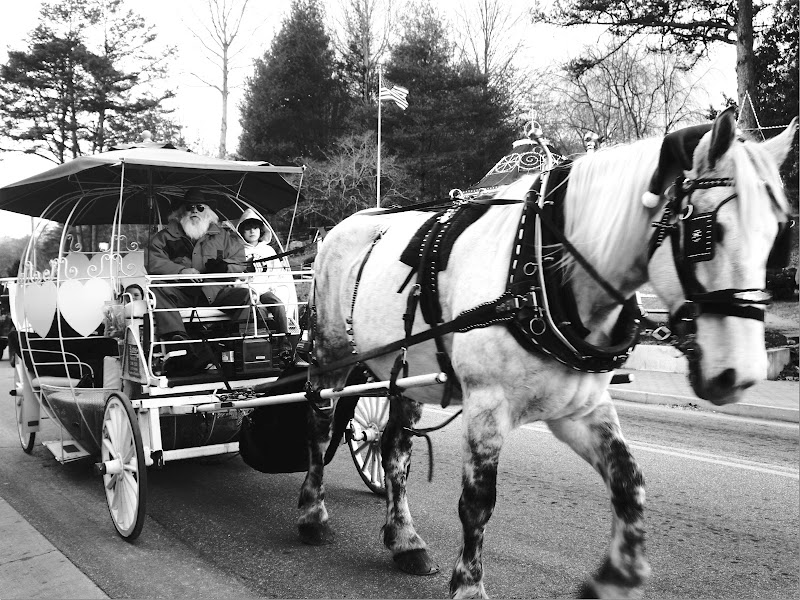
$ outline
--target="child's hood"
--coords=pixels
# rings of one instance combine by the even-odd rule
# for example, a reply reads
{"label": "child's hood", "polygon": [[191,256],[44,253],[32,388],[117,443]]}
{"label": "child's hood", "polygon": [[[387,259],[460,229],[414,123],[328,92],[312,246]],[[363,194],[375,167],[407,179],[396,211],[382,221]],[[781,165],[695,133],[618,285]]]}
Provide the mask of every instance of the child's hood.
{"label": "child's hood", "polygon": [[256,220],[262,223],[262,233],[259,239],[259,242],[271,242],[272,234],[271,230],[264,219],[260,216],[252,208],[247,208],[239,219],[236,224],[236,231],[241,235],[240,227],[245,221],[252,220]]}

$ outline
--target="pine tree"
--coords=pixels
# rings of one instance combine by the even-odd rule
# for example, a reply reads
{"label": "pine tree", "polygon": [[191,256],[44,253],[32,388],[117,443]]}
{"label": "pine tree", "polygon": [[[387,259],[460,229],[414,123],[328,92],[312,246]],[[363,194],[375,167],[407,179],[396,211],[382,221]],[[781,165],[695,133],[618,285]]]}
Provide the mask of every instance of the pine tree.
{"label": "pine tree", "polygon": [[121,0],[68,0],[63,2],[55,1],[41,5],[41,23],[31,34],[28,49],[9,51],[7,63],[0,67],[0,114],[2,118],[1,135],[23,145],[27,149],[61,162],[83,154],[103,151],[111,141],[125,137],[139,114],[156,111],[162,99],[172,96],[170,91],[158,96],[152,95],[153,81],[164,75],[163,65],[157,63],[170,55],[155,58],[146,51],[155,38],[141,17],[124,9]]}
{"label": "pine tree", "polygon": [[284,163],[301,156],[321,158],[325,150],[342,131],[348,103],[343,84],[336,74],[334,54],[324,24],[324,15],[318,0],[294,0],[289,14],[264,57],[256,60],[253,76],[247,81],[240,121],[243,129],[239,142],[239,154],[246,159],[261,160]]}
{"label": "pine tree", "polygon": [[[796,0],[780,0],[775,7],[774,19],[771,24],[763,33],[760,44],[756,52],[756,71],[758,75],[758,83],[753,101],[761,127],[778,127],[788,125],[792,118],[798,115],[798,98],[800,94],[800,87],[798,83],[798,5]],[[799,172],[798,163],[798,141],[796,136],[791,151],[781,171],[787,188],[796,204]],[[768,137],[778,133],[782,129],[765,129],[764,134]]]}
{"label": "pine tree", "polygon": [[420,4],[405,20],[401,41],[394,47],[386,69],[386,79],[409,89],[409,107],[404,113],[387,105],[383,121],[384,141],[388,149],[404,161],[411,177],[418,182],[417,194],[420,200],[445,197],[451,187],[465,188],[478,181],[500,156],[506,153],[516,134],[511,117],[512,111],[511,102],[489,83],[488,76],[466,61],[454,65],[446,25],[429,4]]}

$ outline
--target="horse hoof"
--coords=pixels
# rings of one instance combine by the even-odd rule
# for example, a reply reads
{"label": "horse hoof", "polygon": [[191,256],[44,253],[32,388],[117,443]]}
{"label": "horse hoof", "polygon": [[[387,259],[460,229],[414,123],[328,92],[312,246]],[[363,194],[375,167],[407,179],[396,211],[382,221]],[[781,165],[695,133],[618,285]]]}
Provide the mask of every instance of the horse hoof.
{"label": "horse hoof", "polygon": [[439,572],[439,567],[431,558],[426,549],[415,549],[398,553],[392,557],[402,571],[409,574],[423,576],[433,575]]}
{"label": "horse hoof", "polygon": [[299,537],[302,543],[315,546],[319,546],[333,544],[335,536],[333,529],[326,523],[322,524],[316,523],[298,524]]}

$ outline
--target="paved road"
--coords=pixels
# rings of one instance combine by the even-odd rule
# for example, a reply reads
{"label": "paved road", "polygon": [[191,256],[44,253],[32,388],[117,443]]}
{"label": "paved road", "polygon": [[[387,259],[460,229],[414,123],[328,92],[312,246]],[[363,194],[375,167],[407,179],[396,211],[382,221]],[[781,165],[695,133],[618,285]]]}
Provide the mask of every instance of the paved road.
{"label": "paved road", "polygon": [[[316,549],[298,544],[294,524],[301,474],[263,475],[249,469],[237,456],[169,463],[163,471],[150,471],[148,517],[142,537],[133,545],[119,540],[109,519],[100,482],[84,464],[59,465],[41,445],[28,457],[17,446],[11,401],[0,403],[0,495],[112,598],[330,597],[443,598],[461,535],[458,521],[460,420],[434,436],[435,474],[433,483],[426,482],[427,450],[418,443],[408,493],[418,530],[426,538],[443,570],[439,575],[420,579],[396,572],[380,541],[384,502],[365,490],[346,452],[341,451],[327,470],[328,507],[338,535],[336,544]],[[798,588],[798,426],[658,407],[620,404],[620,419],[648,480],[648,550],[653,569],[648,598],[696,597],[711,598],[793,596]],[[582,578],[598,565],[609,539],[609,507],[601,479],[542,427],[533,424],[514,433],[501,458],[497,508],[487,530],[485,557],[488,592],[496,597],[563,597],[573,595]],[[0,365],[0,399],[9,387],[10,369]],[[440,419],[444,411],[429,408],[426,423]]]}

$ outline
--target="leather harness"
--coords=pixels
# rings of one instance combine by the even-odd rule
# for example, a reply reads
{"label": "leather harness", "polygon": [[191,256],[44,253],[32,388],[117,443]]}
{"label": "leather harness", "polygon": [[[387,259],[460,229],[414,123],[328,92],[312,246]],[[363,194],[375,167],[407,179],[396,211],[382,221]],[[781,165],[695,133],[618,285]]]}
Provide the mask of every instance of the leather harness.
{"label": "leather harness", "polygon": [[[413,268],[398,292],[402,292],[416,273],[417,281],[410,291],[405,316],[405,339],[367,353],[374,356],[391,352],[390,348],[402,342],[390,379],[393,383],[402,372],[407,373],[406,351],[412,344],[429,339],[434,339],[439,368],[449,376],[442,403],[446,407],[457,381],[442,336],[455,331],[466,331],[504,322],[518,342],[529,351],[541,352],[578,371],[587,372],[610,372],[623,364],[637,340],[642,316],[634,298],[626,300],[600,277],[563,235],[563,206],[565,185],[571,164],[566,163],[539,177],[526,198],[519,224],[505,292],[498,298],[459,315],[452,321],[444,324],[438,294],[438,273],[446,268],[451,248],[460,233],[482,216],[492,204],[519,202],[506,200],[457,201],[449,208],[430,217],[415,235],[401,256],[401,260]],[[560,257],[566,249],[611,293],[612,298],[624,307],[614,331],[614,341],[610,347],[595,346],[584,339],[590,332],[581,324],[571,287],[566,285]],[[415,336],[411,334],[417,305],[430,329]],[[370,255],[366,252],[354,287],[353,306],[364,264]],[[353,335],[351,318],[347,324],[349,337]],[[360,363],[368,357],[359,354]],[[326,370],[336,367],[326,364]]]}

